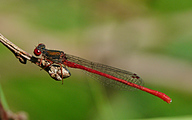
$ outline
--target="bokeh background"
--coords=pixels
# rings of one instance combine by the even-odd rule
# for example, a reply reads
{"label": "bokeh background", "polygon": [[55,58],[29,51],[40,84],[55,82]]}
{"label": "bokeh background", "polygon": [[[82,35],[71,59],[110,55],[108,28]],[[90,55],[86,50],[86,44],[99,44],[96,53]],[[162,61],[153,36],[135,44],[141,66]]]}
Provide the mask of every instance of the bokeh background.
{"label": "bokeh background", "polygon": [[27,112],[30,120],[98,120],[115,120],[138,119],[192,119],[192,47],[192,0],[59,0],[55,1],[51,0],[0,0],[0,31],[4,36],[24,50],[32,54],[35,47],[40,43],[46,44],[47,48],[62,50],[67,53],[93,61],[105,64],[134,72],[143,78],[146,87],[160,91],[170,96],[173,101],[170,105],[160,99],[149,94],[138,90],[134,91],[122,91],[103,86],[85,74],[80,70],[70,69],[72,76],[64,81],[63,85],[59,82],[52,80],[45,71],[40,71],[39,67],[29,62],[25,65],[21,64],[9,50],[1,44],[0,47],[0,83],[8,106],[7,108],[14,112],[23,111]]}

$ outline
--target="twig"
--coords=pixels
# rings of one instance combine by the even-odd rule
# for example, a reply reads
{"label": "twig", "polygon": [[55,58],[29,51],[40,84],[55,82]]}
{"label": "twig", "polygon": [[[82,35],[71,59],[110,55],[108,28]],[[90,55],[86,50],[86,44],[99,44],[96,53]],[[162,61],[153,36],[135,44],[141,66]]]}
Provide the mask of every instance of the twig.
{"label": "twig", "polygon": [[[14,44],[6,38],[0,33],[0,42],[10,50],[22,64],[26,64],[28,60],[37,65],[43,69],[54,79],[58,81],[61,81],[62,79],[62,75],[63,77],[66,73],[63,72],[67,70],[66,69],[63,65],[62,67],[59,65],[54,63],[54,64],[51,63],[45,59],[43,59],[37,58],[30,54],[26,52]],[[60,72],[62,71],[63,73]]]}

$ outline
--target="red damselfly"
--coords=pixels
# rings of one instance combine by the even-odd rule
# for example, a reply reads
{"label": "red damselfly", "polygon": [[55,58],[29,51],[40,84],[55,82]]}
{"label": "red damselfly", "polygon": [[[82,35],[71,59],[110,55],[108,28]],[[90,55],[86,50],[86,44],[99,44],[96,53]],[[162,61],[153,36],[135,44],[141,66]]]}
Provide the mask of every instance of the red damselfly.
{"label": "red damselfly", "polygon": [[42,55],[41,59],[44,59],[50,62],[50,63],[54,63],[59,64],[62,68],[62,65],[73,68],[81,69],[87,71],[89,75],[97,79],[103,83],[105,85],[109,86],[123,90],[126,90],[132,88],[136,88],[149,93],[156,96],[160,98],[168,103],[172,102],[171,98],[169,97],[165,94],[158,91],[153,90],[148,88],[143,87],[143,81],[137,74],[106,65],[89,61],[82,58],[67,54],[62,51],[56,50],[52,50],[46,49],[44,44],[41,43],[34,49],[34,53],[37,57],[38,56]]}

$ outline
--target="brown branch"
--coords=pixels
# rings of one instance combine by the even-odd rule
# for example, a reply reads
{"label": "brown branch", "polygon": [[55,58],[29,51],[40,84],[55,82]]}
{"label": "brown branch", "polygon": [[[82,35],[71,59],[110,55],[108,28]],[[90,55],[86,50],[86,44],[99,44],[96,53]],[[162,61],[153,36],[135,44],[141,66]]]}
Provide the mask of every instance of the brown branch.
{"label": "brown branch", "polygon": [[8,111],[4,109],[2,104],[0,99],[0,120],[28,120],[28,118],[27,113],[23,112],[23,111],[16,113],[14,113],[10,111]]}
{"label": "brown branch", "polygon": [[6,111],[5,111],[1,102],[1,99],[0,101],[0,120],[8,120],[8,117]]}
{"label": "brown branch", "polygon": [[[62,80],[62,76],[65,76],[66,73],[63,71],[66,71],[66,69],[63,65],[62,67],[59,65],[55,63],[53,64],[48,61],[45,59],[36,58],[36,57],[26,52],[14,44],[6,38],[0,33],[0,42],[10,50],[22,64],[26,64],[28,60],[37,65],[43,69],[54,79],[58,81],[61,81]],[[62,70],[62,74],[61,72]]]}

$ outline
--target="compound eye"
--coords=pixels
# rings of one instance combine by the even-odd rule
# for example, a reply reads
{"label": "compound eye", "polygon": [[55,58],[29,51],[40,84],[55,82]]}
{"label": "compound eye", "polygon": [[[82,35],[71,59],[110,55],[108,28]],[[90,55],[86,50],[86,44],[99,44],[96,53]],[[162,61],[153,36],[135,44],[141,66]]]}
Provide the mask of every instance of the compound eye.
{"label": "compound eye", "polygon": [[41,55],[41,51],[38,49],[34,49],[34,54],[37,56]]}

